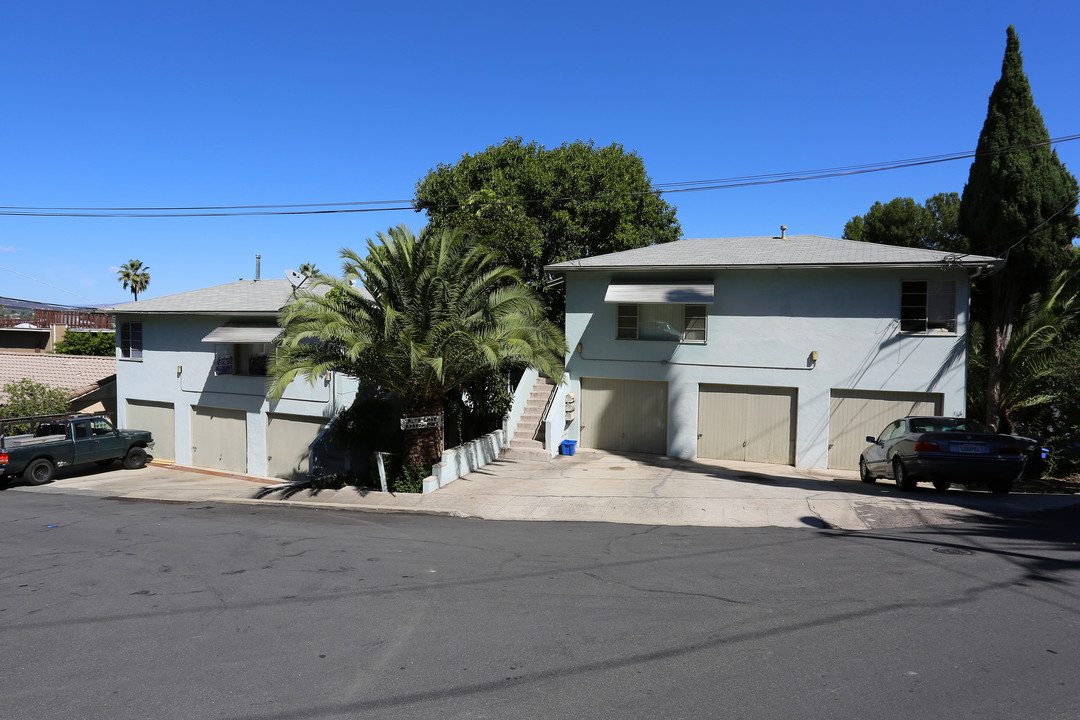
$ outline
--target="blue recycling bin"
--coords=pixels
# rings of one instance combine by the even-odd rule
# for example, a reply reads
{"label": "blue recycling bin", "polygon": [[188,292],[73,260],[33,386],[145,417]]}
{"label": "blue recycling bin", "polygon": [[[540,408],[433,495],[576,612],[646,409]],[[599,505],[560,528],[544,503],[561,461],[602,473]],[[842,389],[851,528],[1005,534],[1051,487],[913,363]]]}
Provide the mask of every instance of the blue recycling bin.
{"label": "blue recycling bin", "polygon": [[571,440],[565,440],[560,443],[560,455],[573,456],[575,452],[577,441]]}

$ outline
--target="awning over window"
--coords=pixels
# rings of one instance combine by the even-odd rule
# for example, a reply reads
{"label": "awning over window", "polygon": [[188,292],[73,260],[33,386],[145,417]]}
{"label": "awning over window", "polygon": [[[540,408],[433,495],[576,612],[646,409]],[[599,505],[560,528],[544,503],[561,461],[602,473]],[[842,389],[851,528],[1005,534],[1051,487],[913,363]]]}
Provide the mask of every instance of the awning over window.
{"label": "awning over window", "polygon": [[608,303],[623,303],[652,304],[668,303],[689,304],[706,304],[714,302],[714,285],[710,282],[675,282],[653,283],[613,283],[608,287],[604,300]]}
{"label": "awning over window", "polygon": [[213,330],[201,340],[205,343],[232,344],[257,344],[273,342],[283,331],[279,326],[270,324],[248,324],[230,323]]}

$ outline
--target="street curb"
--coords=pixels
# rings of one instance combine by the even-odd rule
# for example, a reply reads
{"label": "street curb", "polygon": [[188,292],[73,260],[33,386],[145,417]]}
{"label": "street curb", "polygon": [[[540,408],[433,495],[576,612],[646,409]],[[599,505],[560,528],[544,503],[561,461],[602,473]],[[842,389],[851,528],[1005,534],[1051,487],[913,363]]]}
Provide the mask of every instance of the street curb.
{"label": "street curb", "polygon": [[244,498],[211,497],[205,502],[254,506],[309,508],[328,510],[358,511],[391,514],[419,514],[459,518],[479,518],[459,510],[444,510],[397,506],[368,505],[284,500],[268,500]]}

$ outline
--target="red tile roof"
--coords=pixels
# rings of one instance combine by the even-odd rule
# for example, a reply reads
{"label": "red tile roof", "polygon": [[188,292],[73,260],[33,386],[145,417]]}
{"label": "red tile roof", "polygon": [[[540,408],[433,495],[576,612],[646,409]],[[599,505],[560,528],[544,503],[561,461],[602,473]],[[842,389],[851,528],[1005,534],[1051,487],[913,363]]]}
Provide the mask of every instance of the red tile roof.
{"label": "red tile roof", "polygon": [[[65,355],[41,353],[0,353],[0,388],[11,382],[27,378],[51,387],[61,388],[68,391],[72,397],[83,394],[106,381],[114,379],[116,372],[116,358],[110,357]],[[6,401],[6,394],[0,391],[0,405]]]}

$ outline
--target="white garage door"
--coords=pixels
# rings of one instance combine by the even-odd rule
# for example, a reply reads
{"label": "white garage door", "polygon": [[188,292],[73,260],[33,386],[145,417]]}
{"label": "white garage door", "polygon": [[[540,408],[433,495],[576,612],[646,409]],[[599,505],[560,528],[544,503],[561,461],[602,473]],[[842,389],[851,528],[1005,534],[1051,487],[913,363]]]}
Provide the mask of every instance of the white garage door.
{"label": "white garage door", "polygon": [[247,446],[246,412],[206,407],[192,407],[192,464],[197,467],[203,467],[243,473],[247,472]]}
{"label": "white garage door", "polygon": [[867,446],[866,436],[876,436],[892,421],[908,415],[940,415],[942,410],[943,396],[937,393],[899,393],[833,389],[830,396],[829,441],[828,466],[835,469],[857,469],[861,451]]}
{"label": "white garage door", "polygon": [[125,429],[150,430],[155,444],[150,452],[154,459],[170,462],[175,461],[175,429],[174,406],[170,403],[158,403],[134,400],[128,400],[126,405],[125,420]]}
{"label": "white garage door", "polygon": [[270,413],[267,418],[266,450],[269,476],[287,479],[294,479],[306,474],[308,470],[308,457],[310,445],[325,426],[326,420]]}
{"label": "white garage door", "polygon": [[698,457],[708,458],[786,464],[794,464],[795,427],[797,391],[793,388],[717,385],[701,385],[699,389],[698,437]]}
{"label": "white garage door", "polygon": [[582,446],[618,452],[636,452],[662,454],[667,453],[667,383],[661,382],[581,378],[581,428],[580,441]]}

